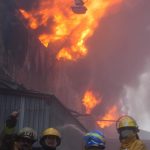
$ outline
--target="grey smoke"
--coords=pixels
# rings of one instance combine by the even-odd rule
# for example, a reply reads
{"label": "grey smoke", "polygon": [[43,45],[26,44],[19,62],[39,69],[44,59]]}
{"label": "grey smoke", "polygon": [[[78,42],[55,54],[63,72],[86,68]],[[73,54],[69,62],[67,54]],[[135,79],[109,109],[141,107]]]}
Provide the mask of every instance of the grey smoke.
{"label": "grey smoke", "polygon": [[137,84],[135,85],[125,86],[124,89],[124,93],[122,96],[122,100],[124,105],[123,110],[124,111],[131,115],[136,119],[138,124],[141,129],[150,131],[149,122],[150,124],[149,117],[150,113],[149,109],[150,105],[149,101],[150,95],[149,91],[150,89],[150,74],[149,63],[147,63],[146,70],[140,75],[139,75]]}

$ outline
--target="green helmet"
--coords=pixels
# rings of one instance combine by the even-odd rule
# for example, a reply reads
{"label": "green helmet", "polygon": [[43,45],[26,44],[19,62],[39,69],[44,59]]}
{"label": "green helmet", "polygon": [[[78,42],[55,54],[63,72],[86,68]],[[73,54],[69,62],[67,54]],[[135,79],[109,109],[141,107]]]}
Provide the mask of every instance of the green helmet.
{"label": "green helmet", "polygon": [[37,139],[37,132],[33,129],[29,127],[27,127],[20,129],[20,130],[18,134],[18,137],[22,138],[26,138],[32,140],[34,143]]}

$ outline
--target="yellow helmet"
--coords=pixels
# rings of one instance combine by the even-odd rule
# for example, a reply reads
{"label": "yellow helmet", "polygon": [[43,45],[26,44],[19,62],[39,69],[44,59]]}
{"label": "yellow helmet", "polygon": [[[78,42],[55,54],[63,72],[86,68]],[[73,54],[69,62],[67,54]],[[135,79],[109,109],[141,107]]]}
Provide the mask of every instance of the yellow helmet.
{"label": "yellow helmet", "polygon": [[49,128],[45,129],[42,133],[42,137],[52,135],[52,136],[56,136],[60,138],[61,138],[61,134],[60,133],[57,129],[53,128]]}
{"label": "yellow helmet", "polygon": [[40,144],[42,145],[45,143],[43,142],[45,137],[48,136],[56,136],[57,140],[57,146],[59,146],[61,142],[61,135],[59,131],[57,129],[53,128],[48,128],[44,130],[41,135]]}
{"label": "yellow helmet", "polygon": [[130,128],[134,128],[138,130],[138,126],[136,122],[131,116],[126,115],[121,117],[120,117],[117,122],[116,127],[117,125],[117,130],[121,129],[122,128],[129,127]]}

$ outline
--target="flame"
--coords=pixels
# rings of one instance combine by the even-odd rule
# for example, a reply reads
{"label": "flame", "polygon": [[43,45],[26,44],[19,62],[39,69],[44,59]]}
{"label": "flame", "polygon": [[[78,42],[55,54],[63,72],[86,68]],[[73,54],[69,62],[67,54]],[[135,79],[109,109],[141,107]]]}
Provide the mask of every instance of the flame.
{"label": "flame", "polygon": [[55,0],[51,1],[47,0],[40,0],[39,2],[39,6],[35,9],[28,11],[28,12],[22,9],[19,9],[23,17],[27,20],[29,28],[34,29],[34,30],[39,28],[40,27],[44,27],[49,30],[46,31],[48,32],[44,32],[38,35],[38,38],[45,47],[47,47],[55,42],[60,42],[61,46],[58,48],[59,50],[56,56],[58,60],[63,59],[72,60],[76,60],[86,55],[88,51],[86,45],[86,40],[93,34],[99,23],[102,17],[106,14],[108,9],[112,6],[117,4],[121,2],[123,0],[88,0],[85,4],[88,9],[86,13],[82,15],[76,14],[73,13],[70,7],[71,7],[74,1],[75,0]]}
{"label": "flame", "polygon": [[102,100],[97,98],[96,97],[92,91],[88,90],[89,91],[86,91],[83,97],[82,102],[86,109],[86,113],[89,114],[90,114],[94,107],[102,102]]}
{"label": "flame", "polygon": [[115,106],[112,106],[108,112],[99,120],[101,121],[96,121],[97,125],[102,128],[108,127],[112,125],[119,116],[117,109],[117,106],[113,105]]}

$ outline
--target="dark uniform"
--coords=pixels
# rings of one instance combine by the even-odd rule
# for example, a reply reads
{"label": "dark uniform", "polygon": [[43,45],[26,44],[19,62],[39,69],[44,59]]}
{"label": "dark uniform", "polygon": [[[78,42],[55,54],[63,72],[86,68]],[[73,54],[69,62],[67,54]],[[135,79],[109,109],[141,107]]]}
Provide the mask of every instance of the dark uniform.
{"label": "dark uniform", "polygon": [[17,123],[17,118],[18,114],[17,112],[13,112],[8,118],[6,121],[5,126],[3,130],[0,135],[0,150],[13,150],[14,148],[14,142],[17,136],[15,133],[15,127]]}

